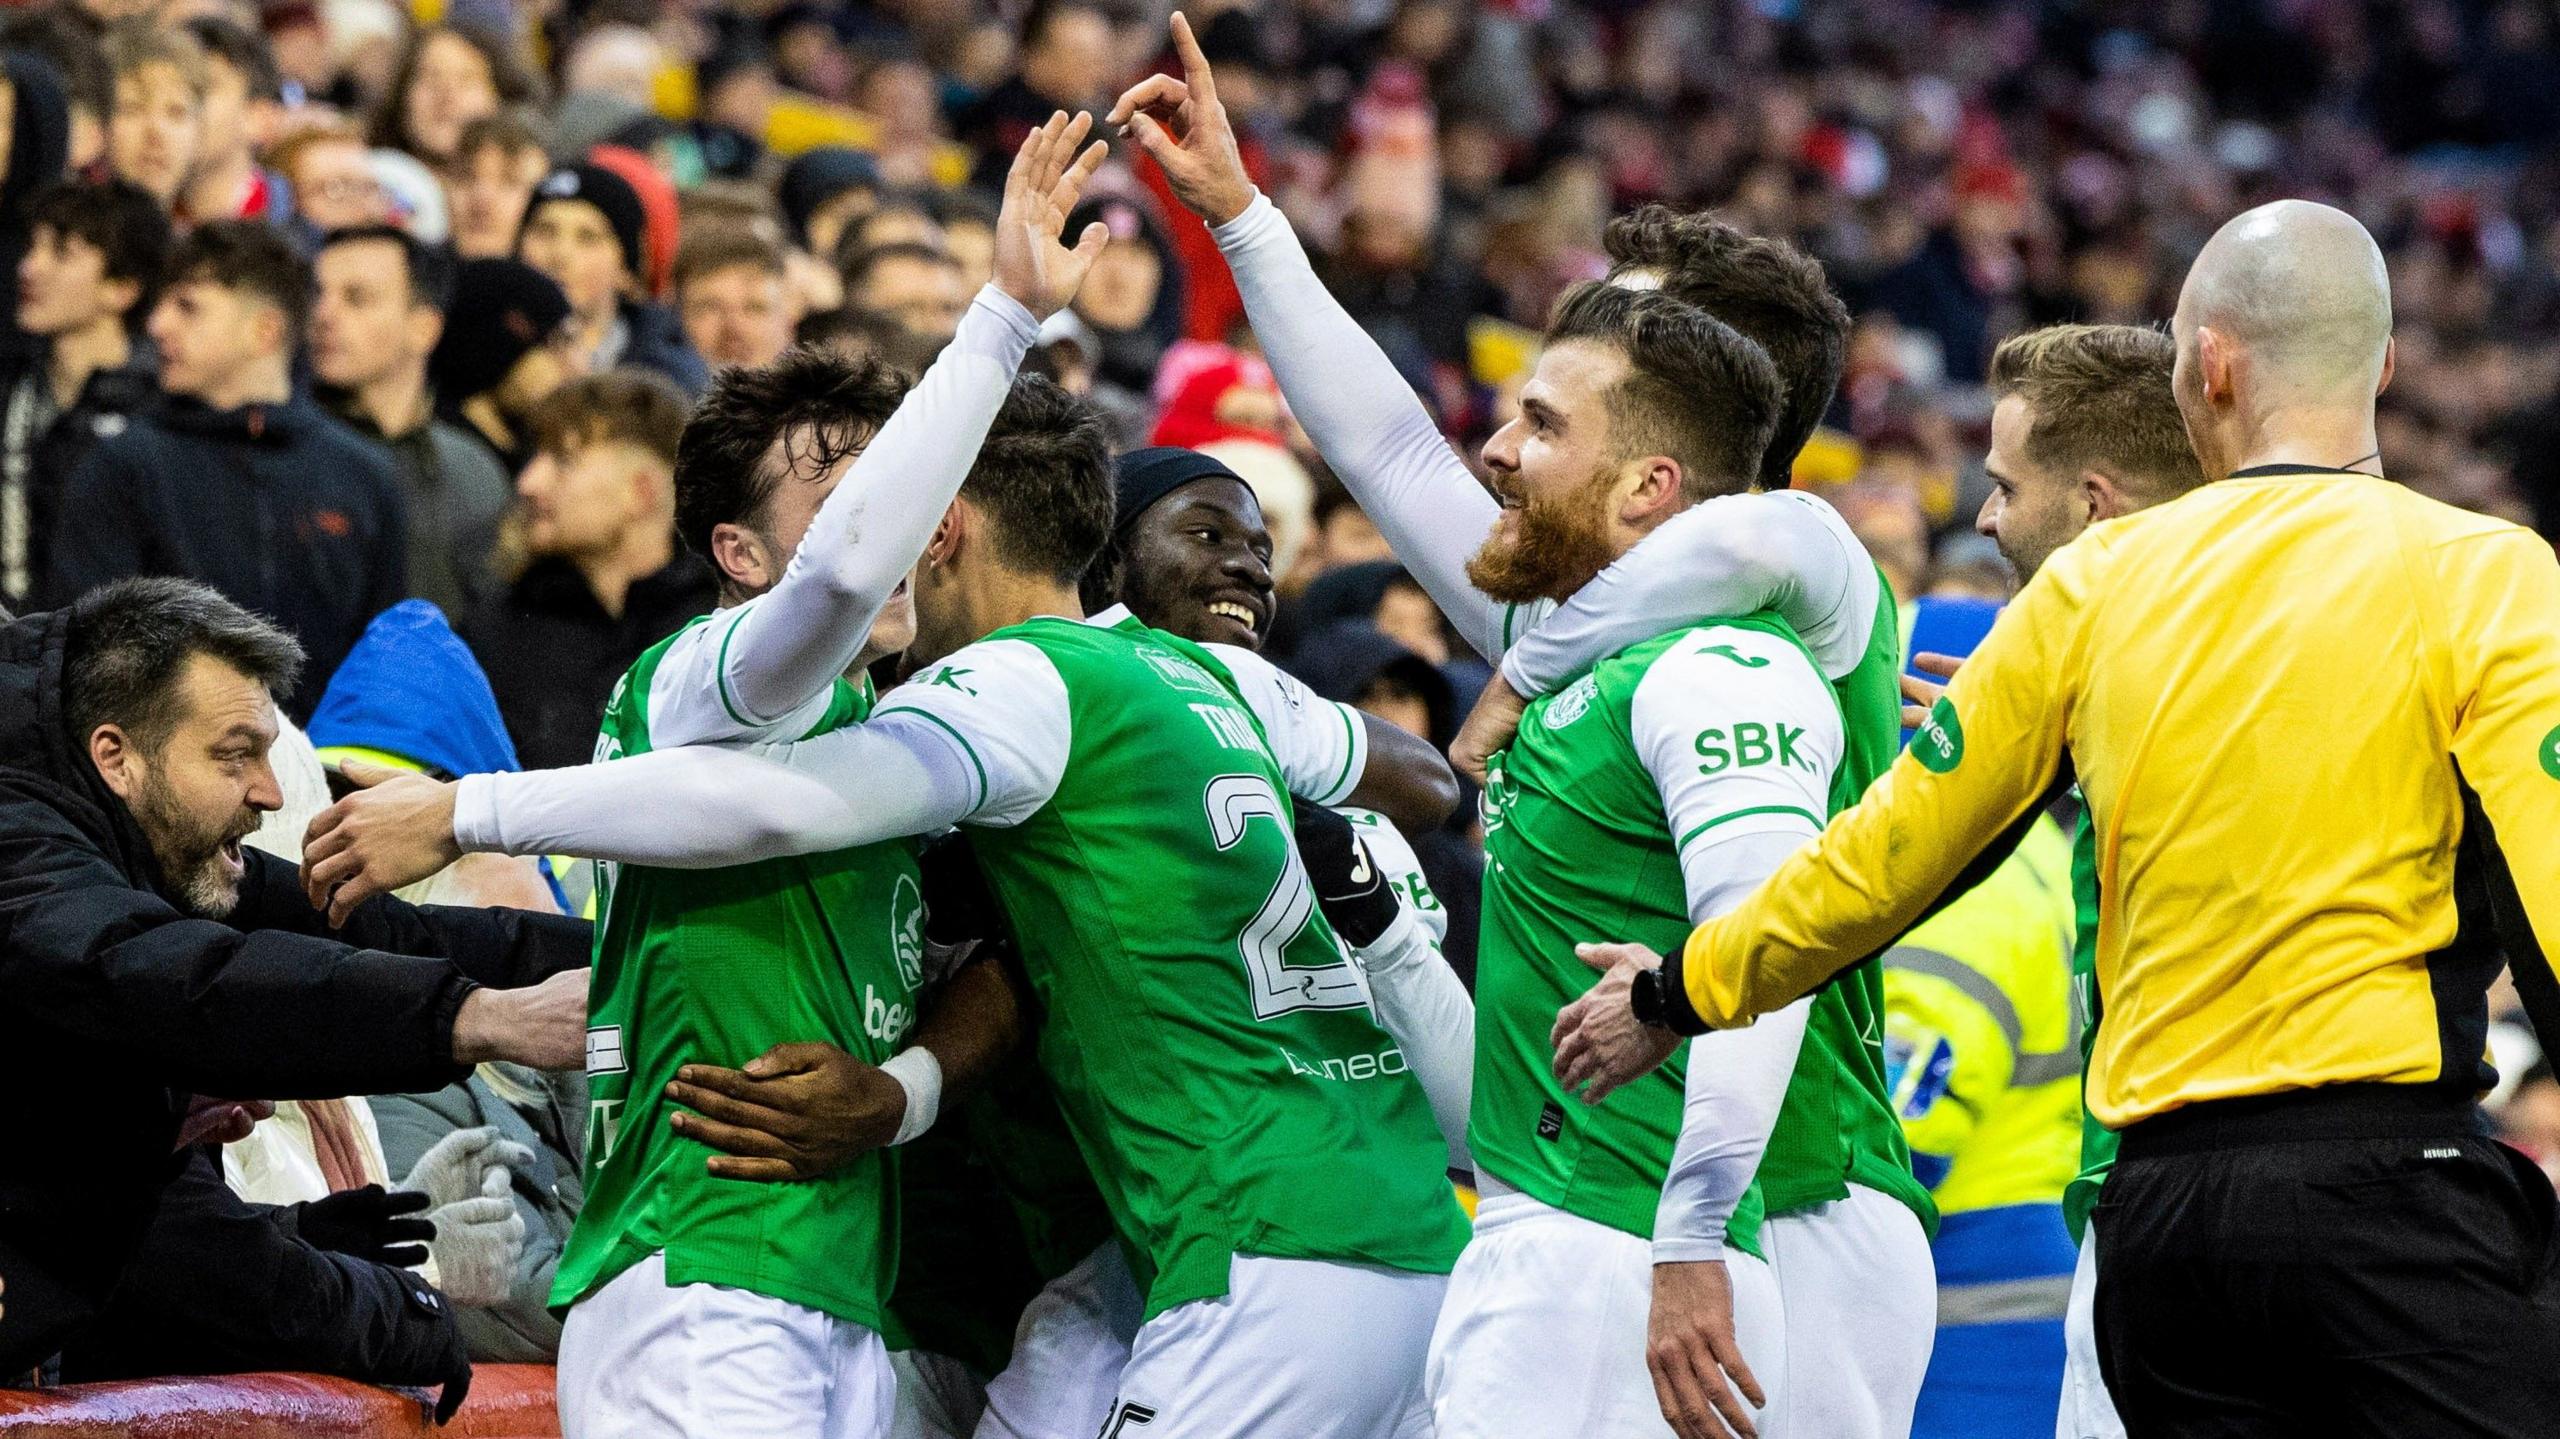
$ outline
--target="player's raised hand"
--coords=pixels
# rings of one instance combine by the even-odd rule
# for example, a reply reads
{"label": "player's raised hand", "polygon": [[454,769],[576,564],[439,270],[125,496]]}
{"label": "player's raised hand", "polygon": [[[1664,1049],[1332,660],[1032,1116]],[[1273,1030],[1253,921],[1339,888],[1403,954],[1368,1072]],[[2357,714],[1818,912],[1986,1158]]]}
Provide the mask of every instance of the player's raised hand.
{"label": "player's raised hand", "polygon": [[[1925,722],[1928,711],[1945,692],[1946,687],[1906,673],[1898,677],[1903,700],[1902,723],[1905,728],[1917,728]],[[1953,679],[1962,662],[1959,658],[1928,652],[1923,652],[1912,657],[1911,666],[1943,679]]]}
{"label": "player's raised hand", "polygon": [[1454,767],[1481,786],[1486,783],[1491,756],[1511,743],[1525,712],[1527,700],[1510,686],[1497,668],[1447,750]]}
{"label": "player's raised hand", "polygon": [[372,897],[427,878],[461,857],[453,832],[455,783],[349,760],[340,766],[343,776],[361,787],[314,818],[306,830],[301,875],[311,905],[325,912],[332,926],[342,926],[354,909]]}
{"label": "player's raised hand", "polygon": [[1107,227],[1093,223],[1069,244],[1063,236],[1064,223],[1079,201],[1084,187],[1108,151],[1099,140],[1077,152],[1093,125],[1091,114],[1058,112],[1032,133],[1019,150],[1007,174],[1002,207],[996,224],[992,279],[996,286],[1043,321],[1070,302],[1108,240]]}
{"label": "player's raised hand", "polygon": [[1551,1032],[1553,1074],[1568,1092],[1579,1091],[1586,1104],[1597,1104],[1618,1088],[1653,1070],[1675,1053],[1682,1039],[1670,1031],[1641,1023],[1634,1016],[1629,994],[1635,974],[1660,967],[1662,958],[1643,946],[1632,944],[1585,944],[1576,946],[1576,957],[1603,975],[1593,988],[1561,1010]]}
{"label": "player's raised hand", "polygon": [[1765,1406],[1765,1394],[1743,1359],[1735,1331],[1730,1273],[1724,1261],[1698,1261],[1655,1264],[1648,1330],[1647,1363],[1664,1416],[1680,1439],[1727,1439],[1728,1434],[1754,1439],[1758,1432],[1747,1407]]}
{"label": "player's raised hand", "polygon": [[675,1112],[669,1119],[676,1132],[721,1152],[708,1159],[706,1169],[717,1177],[764,1181],[812,1179],[834,1172],[861,1154],[891,1144],[905,1115],[906,1091],[896,1078],[831,1044],[803,1043],[776,1046],[741,1070],[698,1064],[682,1066],[664,1094],[693,1113]]}
{"label": "player's raised hand", "polygon": [[1211,69],[1183,13],[1171,16],[1172,40],[1183,70],[1182,77],[1151,75],[1121,94],[1106,119],[1139,144],[1164,171],[1177,200],[1211,225],[1223,224],[1241,214],[1252,202],[1254,187],[1244,167],[1228,118],[1218,99]]}

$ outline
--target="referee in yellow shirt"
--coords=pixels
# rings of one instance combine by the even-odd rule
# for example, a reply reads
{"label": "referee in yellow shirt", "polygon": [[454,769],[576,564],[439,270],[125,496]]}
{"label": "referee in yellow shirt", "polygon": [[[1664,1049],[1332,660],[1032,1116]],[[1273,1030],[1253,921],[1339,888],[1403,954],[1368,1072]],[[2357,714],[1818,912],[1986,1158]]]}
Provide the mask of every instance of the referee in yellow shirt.
{"label": "referee in yellow shirt", "polygon": [[2228,477],[2144,512],[2094,526],[2051,558],[1993,628],[1892,770],[1737,909],[1702,926],[1666,965],[1634,949],[1557,1026],[1560,1073],[1617,1082],[1667,1052],[1667,1034],[1747,1022],[1887,944],[2075,769],[2097,826],[2099,986],[2108,1007],[2086,1085],[2092,1112],[2122,1135],[2121,1160],[2100,1200],[2097,1329],[2107,1379],[2131,1435],[2560,1435],[2560,1292],[2550,1183],[2481,1130],[2487,989],[2505,956],[2548,1044],[2560,1044],[2560,1001],[2542,948],[2560,935],[2560,562],[2529,532],[2425,500],[2375,474],[2374,399],[2392,372],[2388,276],[2372,239],[2342,211],[2290,200],[2247,212],[2215,234],[2189,273],[2175,320],[2175,392],[2205,473]]}

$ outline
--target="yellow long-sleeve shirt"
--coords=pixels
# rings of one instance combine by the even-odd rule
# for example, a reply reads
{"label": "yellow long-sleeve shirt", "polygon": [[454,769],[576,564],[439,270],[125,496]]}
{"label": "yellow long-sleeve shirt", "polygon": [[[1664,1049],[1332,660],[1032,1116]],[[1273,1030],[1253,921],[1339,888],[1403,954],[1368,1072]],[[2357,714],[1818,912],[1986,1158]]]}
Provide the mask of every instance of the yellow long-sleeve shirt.
{"label": "yellow long-sleeve shirt", "polygon": [[[2113,1128],[2200,1101],[2365,1080],[2467,1088],[2482,1080],[2486,990],[2498,963],[2490,910],[2502,909],[2509,950],[2560,937],[2560,568],[2549,545],[2520,528],[2453,509],[2368,475],[2266,466],[2093,529],[2054,556],[2002,616],[1893,769],[1738,908],[1695,931],[1682,956],[1684,994],[1707,1025],[1729,1025],[1776,1008],[1900,934],[1973,858],[2075,765],[2096,825],[2100,889],[2097,971],[2107,1007],[2087,1085],[2092,1112]],[[2486,823],[2466,831],[2466,785]]]}

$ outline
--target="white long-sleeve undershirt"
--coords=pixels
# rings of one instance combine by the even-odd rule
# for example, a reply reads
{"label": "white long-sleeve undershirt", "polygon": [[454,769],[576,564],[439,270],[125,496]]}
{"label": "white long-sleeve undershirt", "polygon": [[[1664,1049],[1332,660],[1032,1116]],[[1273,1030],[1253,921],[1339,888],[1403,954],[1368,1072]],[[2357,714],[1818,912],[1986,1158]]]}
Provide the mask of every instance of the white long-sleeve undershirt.
{"label": "white long-sleeve undershirt", "polygon": [[818,510],[775,586],[680,636],[654,671],[649,714],[656,748],[724,741],[796,739],[824,712],[833,684],[859,658],[880,611],[911,570],[967,476],[1039,326],[1025,307],[990,284],[978,294],[951,341],[856,458]]}
{"label": "white long-sleeve undershirt", "polygon": [[1289,404],[1325,460],[1387,539],[1398,560],[1412,573],[1468,643],[1491,661],[1498,658],[1531,616],[1483,594],[1466,578],[1466,564],[1489,536],[1500,510],[1444,436],[1389,358],[1321,283],[1287,219],[1267,197],[1258,195],[1242,214],[1211,231],[1230,265],[1251,324]]}

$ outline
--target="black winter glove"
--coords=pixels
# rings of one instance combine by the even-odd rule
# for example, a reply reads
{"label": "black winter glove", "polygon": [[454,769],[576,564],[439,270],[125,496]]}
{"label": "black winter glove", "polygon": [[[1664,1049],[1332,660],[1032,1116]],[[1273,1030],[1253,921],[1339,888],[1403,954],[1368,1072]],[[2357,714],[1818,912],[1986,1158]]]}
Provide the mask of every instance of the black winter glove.
{"label": "black winter glove", "polygon": [[412,1191],[386,1192],[381,1185],[368,1185],[360,1189],[336,1192],[323,1198],[287,1207],[293,1218],[295,1234],[314,1247],[396,1267],[405,1268],[425,1262],[435,1226],[422,1216],[430,1196]]}
{"label": "black winter glove", "polygon": [[473,1370],[467,1346],[449,1304],[439,1292],[415,1276],[408,1276],[415,1281],[411,1296],[412,1302],[444,1314],[449,1343],[445,1357],[445,1373],[433,1413],[434,1423],[440,1427],[450,1422],[467,1397],[471,1387]]}
{"label": "black winter glove", "polygon": [[1296,842],[1320,907],[1330,925],[1343,940],[1357,948],[1374,942],[1392,923],[1399,907],[1397,894],[1357,836],[1351,822],[1333,810],[1293,799]]}

